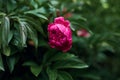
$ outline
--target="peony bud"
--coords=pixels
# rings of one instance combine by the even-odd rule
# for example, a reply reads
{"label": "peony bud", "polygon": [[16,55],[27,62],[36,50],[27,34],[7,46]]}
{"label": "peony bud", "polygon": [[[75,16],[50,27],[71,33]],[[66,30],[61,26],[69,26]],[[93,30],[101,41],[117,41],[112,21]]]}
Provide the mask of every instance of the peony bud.
{"label": "peony bud", "polygon": [[90,33],[88,31],[84,29],[80,30],[77,31],[77,36],[86,37],[86,38],[90,37]]}

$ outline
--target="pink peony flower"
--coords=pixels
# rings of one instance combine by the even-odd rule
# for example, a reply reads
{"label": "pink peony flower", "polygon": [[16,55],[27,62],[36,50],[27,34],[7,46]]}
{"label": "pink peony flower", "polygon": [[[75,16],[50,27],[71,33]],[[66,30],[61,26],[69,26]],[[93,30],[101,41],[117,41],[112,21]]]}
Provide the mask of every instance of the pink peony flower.
{"label": "pink peony flower", "polygon": [[69,51],[72,46],[72,33],[70,27],[70,22],[68,20],[64,20],[64,17],[58,17],[56,18],[55,18],[54,22],[49,24],[48,27],[48,32],[49,40],[49,44],[52,48],[56,48],[63,51],[64,52],[68,51],[68,49]]}
{"label": "pink peony flower", "polygon": [[86,37],[86,38],[90,37],[90,33],[86,30],[84,29],[79,30],[77,32],[77,36]]}

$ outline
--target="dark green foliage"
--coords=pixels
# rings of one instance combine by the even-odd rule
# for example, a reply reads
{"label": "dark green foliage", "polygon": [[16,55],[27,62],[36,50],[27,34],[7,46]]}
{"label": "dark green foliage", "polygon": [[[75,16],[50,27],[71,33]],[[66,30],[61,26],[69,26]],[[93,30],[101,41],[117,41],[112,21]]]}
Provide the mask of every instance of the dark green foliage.
{"label": "dark green foliage", "polygon": [[68,68],[77,68],[79,69],[88,67],[88,65],[86,64],[76,56],[74,54],[68,53],[64,53],[60,51],[53,49],[50,48],[48,44],[47,27],[48,23],[53,21],[53,19],[58,16],[56,16],[56,8],[51,2],[53,1],[43,0],[19,0],[21,1],[15,0],[0,0],[1,1],[0,6],[0,52],[0,79],[3,80],[30,80],[73,80],[71,75],[65,70]]}
{"label": "dark green foliage", "polygon": [[[120,42],[120,22],[119,24],[120,18],[120,1],[118,0],[61,0],[0,0],[0,80],[120,80]],[[51,49],[48,43],[48,38],[47,27],[50,22],[53,22],[54,18],[59,16],[63,16],[71,22],[71,26],[72,32],[73,42],[71,50],[66,53],[55,49]],[[86,29],[90,33],[90,37],[87,38],[83,37],[77,36],[76,32],[81,29]]]}

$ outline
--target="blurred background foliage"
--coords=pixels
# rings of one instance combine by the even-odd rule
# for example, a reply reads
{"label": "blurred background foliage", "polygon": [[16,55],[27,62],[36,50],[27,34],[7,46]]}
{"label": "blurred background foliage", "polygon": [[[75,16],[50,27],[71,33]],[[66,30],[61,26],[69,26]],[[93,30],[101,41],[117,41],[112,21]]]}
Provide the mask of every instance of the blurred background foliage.
{"label": "blurred background foliage", "polygon": [[[119,24],[120,18],[120,1],[118,0],[61,0],[0,0],[0,57],[0,80],[38,80],[120,80],[120,42],[120,22]],[[51,22],[53,22],[53,19],[59,16],[63,16],[71,22],[71,28],[73,31],[73,45],[71,50],[64,54],[64,53],[60,51],[55,49],[51,49],[48,44],[47,31],[47,25]],[[85,29],[89,33],[90,37],[78,36],[76,31]],[[86,68],[88,64],[89,68]],[[76,67],[78,69],[72,69]]]}

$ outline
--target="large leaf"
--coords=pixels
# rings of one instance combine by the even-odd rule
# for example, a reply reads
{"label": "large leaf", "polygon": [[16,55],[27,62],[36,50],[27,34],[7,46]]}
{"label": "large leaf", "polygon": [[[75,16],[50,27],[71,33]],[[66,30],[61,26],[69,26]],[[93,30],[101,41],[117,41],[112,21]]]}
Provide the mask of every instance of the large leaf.
{"label": "large leaf", "polygon": [[77,58],[78,57],[73,54],[67,53],[58,53],[54,55],[49,61],[64,60],[65,60],[73,58]]}
{"label": "large leaf", "polygon": [[0,54],[0,70],[4,71],[4,68],[2,59],[1,52]]}
{"label": "large leaf", "polygon": [[[22,43],[20,31],[19,28],[20,30],[19,25],[20,24],[15,24],[15,28],[17,28],[13,31],[14,39],[12,39],[12,44],[18,47],[15,47],[20,49],[23,48],[22,45]],[[12,49],[13,49],[13,48],[12,47]]]}
{"label": "large leaf", "polygon": [[13,36],[13,32],[11,30],[10,33],[7,35],[9,35],[8,39],[8,43],[12,40]]}
{"label": "large leaf", "polygon": [[47,17],[40,13],[33,11],[28,11],[24,13],[26,14],[30,14],[40,18],[41,20],[41,18],[47,20],[48,20]]}
{"label": "large leaf", "polygon": [[46,71],[49,78],[49,80],[56,80],[57,78],[57,70],[49,68],[48,66]]}
{"label": "large leaf", "polygon": [[64,71],[59,71],[58,75],[58,79],[56,80],[73,80],[72,76],[68,73]]}
{"label": "large leaf", "polygon": [[10,21],[8,17],[6,16],[4,16],[1,24],[1,42],[3,43],[1,43],[3,51],[3,53],[4,55],[9,56],[10,54],[10,49],[8,45],[10,40],[11,40],[11,36],[10,27]]}
{"label": "large leaf", "polygon": [[76,59],[63,60],[55,62],[53,65],[53,66],[55,69],[66,68],[76,68],[80,69],[83,68],[87,68],[89,66],[87,65],[82,61],[76,58]]}
{"label": "large leaf", "polygon": [[3,46],[8,46],[9,40],[10,28],[10,21],[8,17],[3,17],[2,24],[1,23],[2,31],[2,42]]}
{"label": "large leaf", "polygon": [[10,71],[12,74],[12,72],[14,69],[15,65],[18,60],[18,58],[14,56],[9,56],[11,57],[7,57],[7,63]]}
{"label": "large leaf", "polygon": [[46,36],[44,32],[42,26],[41,28],[41,23],[39,21],[35,21],[33,18],[29,17],[24,17],[24,20],[23,18],[21,19],[25,21],[35,29],[40,32],[43,36]]}
{"label": "large leaf", "polygon": [[40,13],[45,14],[46,12],[44,8],[45,7],[41,7],[41,8],[34,9],[34,10],[27,11],[24,13]]}
{"label": "large leaf", "polygon": [[27,29],[24,21],[23,23],[19,18],[18,20],[20,25],[19,28],[20,32],[21,44],[24,48],[26,46],[27,34]]}
{"label": "large leaf", "polygon": [[2,27],[0,25],[0,48],[1,50],[2,42]]}

